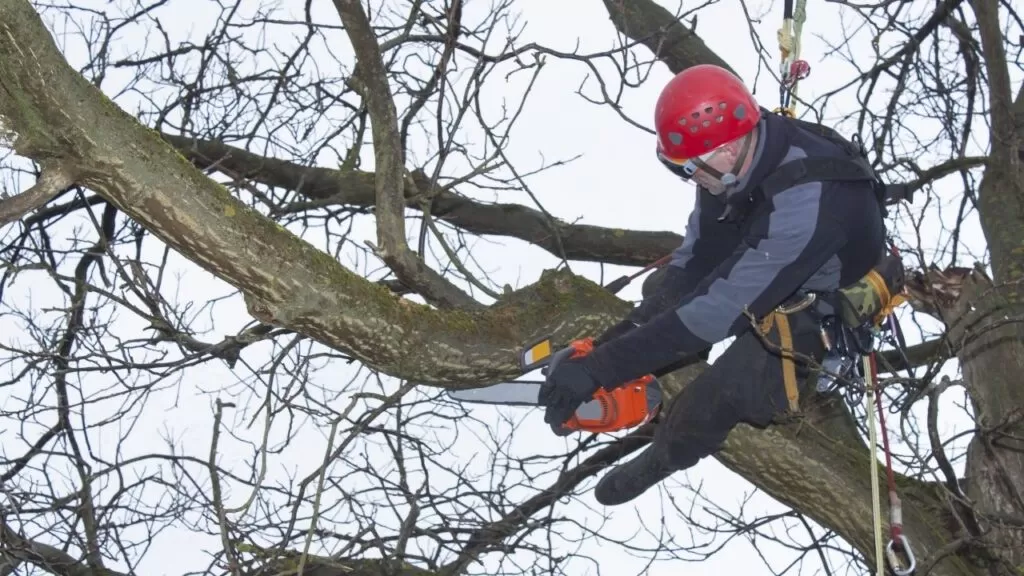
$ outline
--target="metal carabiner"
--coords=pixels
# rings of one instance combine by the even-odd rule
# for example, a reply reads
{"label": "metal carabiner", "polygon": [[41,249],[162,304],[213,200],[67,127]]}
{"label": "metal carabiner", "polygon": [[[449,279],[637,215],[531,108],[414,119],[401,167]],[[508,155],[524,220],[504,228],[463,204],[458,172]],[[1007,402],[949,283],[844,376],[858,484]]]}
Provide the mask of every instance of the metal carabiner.
{"label": "metal carabiner", "polygon": [[905,535],[901,533],[898,537],[900,541],[900,548],[905,552],[908,563],[908,567],[904,569],[899,568],[900,563],[894,548],[895,541],[891,537],[887,544],[885,553],[891,569],[896,576],[908,576],[914,573],[916,566],[916,561],[909,542]]}

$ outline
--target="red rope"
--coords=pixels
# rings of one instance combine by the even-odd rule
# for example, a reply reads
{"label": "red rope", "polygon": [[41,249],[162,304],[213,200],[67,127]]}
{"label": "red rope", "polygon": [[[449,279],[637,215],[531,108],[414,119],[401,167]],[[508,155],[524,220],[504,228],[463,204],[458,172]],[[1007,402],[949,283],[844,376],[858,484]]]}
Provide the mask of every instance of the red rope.
{"label": "red rope", "polygon": [[897,492],[895,477],[892,466],[891,452],[886,429],[884,411],[882,407],[882,398],[881,389],[878,384],[876,356],[872,352],[870,359],[871,374],[875,389],[876,401],[886,463],[887,479],[890,503],[891,536],[895,541],[902,533],[901,508]]}

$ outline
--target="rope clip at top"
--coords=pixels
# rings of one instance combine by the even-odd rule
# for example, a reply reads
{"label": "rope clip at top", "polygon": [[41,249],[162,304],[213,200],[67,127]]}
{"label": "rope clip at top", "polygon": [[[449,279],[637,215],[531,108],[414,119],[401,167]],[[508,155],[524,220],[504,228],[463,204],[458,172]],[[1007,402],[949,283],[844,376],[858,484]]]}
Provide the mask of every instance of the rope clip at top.
{"label": "rope clip at top", "polygon": [[[809,63],[804,60],[796,59],[798,60],[789,60],[789,64],[782,77],[783,84],[789,87],[793,87],[798,81],[808,77],[811,69]],[[782,66],[785,67],[785,60]]]}
{"label": "rope clip at top", "polygon": [[782,25],[777,32],[777,37],[780,54],[779,70],[780,74],[780,107],[776,110],[790,117],[795,117],[795,106],[790,102],[795,99],[797,83],[808,76],[810,72],[810,65],[804,60],[800,59],[800,40],[803,25],[806,19],[806,0],[784,0]]}

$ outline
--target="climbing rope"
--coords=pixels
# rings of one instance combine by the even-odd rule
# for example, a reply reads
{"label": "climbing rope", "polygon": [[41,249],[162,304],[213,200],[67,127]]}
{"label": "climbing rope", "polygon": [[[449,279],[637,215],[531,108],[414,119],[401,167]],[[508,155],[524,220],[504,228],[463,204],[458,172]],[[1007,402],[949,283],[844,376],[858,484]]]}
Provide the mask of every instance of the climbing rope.
{"label": "climbing rope", "polygon": [[800,58],[800,41],[803,25],[806,19],[806,0],[797,0],[794,9],[794,0],[784,0],[784,15],[782,27],[778,30],[777,35],[780,53],[780,106],[774,111],[790,117],[795,117],[795,100],[798,82],[808,76],[810,72],[810,67],[808,63]]}
{"label": "climbing rope", "polygon": [[[862,369],[865,387],[866,412],[868,417],[871,475],[873,524],[875,541],[876,576],[885,576],[884,565],[887,564],[895,576],[908,576],[914,573],[917,564],[909,540],[903,531],[901,502],[898,494],[882,404],[882,396],[881,387],[878,382],[878,371],[874,341],[878,328],[877,324],[862,359]],[[881,501],[877,475],[878,461],[876,456],[878,445],[875,418],[876,409],[882,440],[882,445],[885,458],[889,506],[889,541],[883,546],[883,541],[881,521]],[[902,552],[905,557],[901,559],[898,552]]]}
{"label": "climbing rope", "polygon": [[[890,510],[890,538],[886,546],[886,557],[891,568],[897,576],[906,576],[913,573],[916,567],[916,562],[908,540],[903,531],[901,502],[898,496],[894,473],[892,466],[892,459],[885,422],[885,416],[882,407],[881,387],[875,386],[875,398],[886,461],[888,491]],[[870,357],[873,380],[877,379],[877,362],[873,353]],[[906,554],[906,564],[904,567],[896,553],[897,547]]]}
{"label": "climbing rope", "polygon": [[881,513],[880,497],[878,483],[877,460],[875,456],[877,452],[877,436],[873,406],[875,399],[874,392],[876,385],[876,373],[874,369],[873,354],[863,356],[863,368],[865,376],[865,396],[871,458],[872,516],[873,520],[876,566],[876,576],[884,576],[882,528],[879,520]]}

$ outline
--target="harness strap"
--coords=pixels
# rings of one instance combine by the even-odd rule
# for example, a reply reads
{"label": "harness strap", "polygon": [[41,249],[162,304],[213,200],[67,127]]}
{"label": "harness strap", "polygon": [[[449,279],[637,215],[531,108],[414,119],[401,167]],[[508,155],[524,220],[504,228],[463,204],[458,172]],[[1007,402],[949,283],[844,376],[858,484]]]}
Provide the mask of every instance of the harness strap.
{"label": "harness strap", "polygon": [[761,321],[759,328],[765,337],[774,326],[777,330],[780,343],[779,347],[782,358],[783,380],[790,411],[795,412],[799,411],[799,390],[797,380],[795,363],[793,353],[794,348],[791,328],[789,322],[788,314],[793,312],[786,312],[775,309]]}
{"label": "harness strap", "polygon": [[784,163],[764,179],[760,185],[766,196],[770,197],[780,191],[802,183],[817,181],[841,181],[845,182],[868,181],[873,181],[874,177],[867,167],[851,158],[835,157],[808,157]]}

